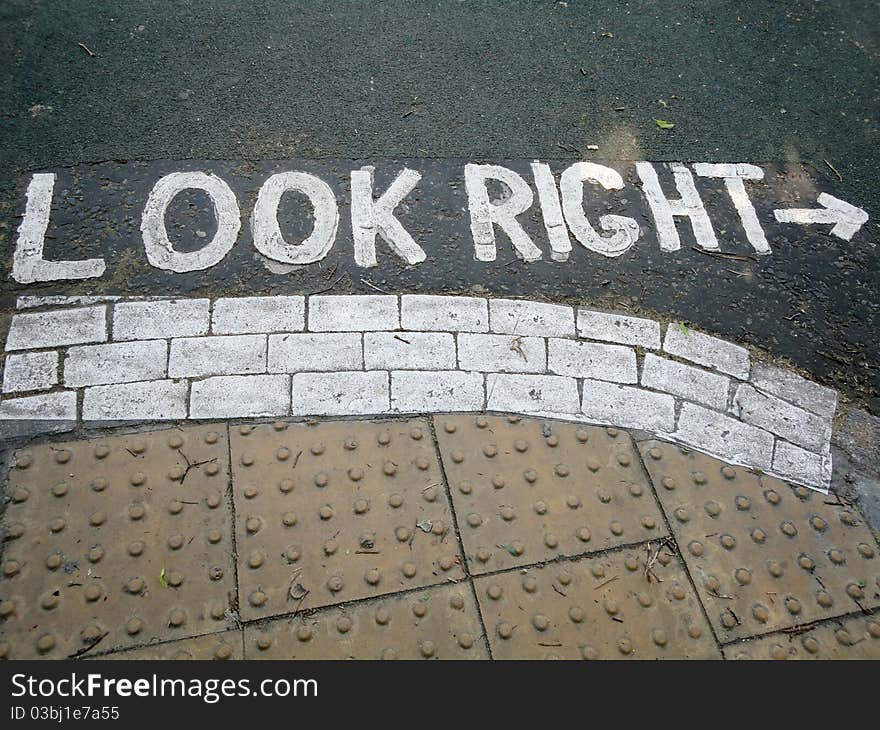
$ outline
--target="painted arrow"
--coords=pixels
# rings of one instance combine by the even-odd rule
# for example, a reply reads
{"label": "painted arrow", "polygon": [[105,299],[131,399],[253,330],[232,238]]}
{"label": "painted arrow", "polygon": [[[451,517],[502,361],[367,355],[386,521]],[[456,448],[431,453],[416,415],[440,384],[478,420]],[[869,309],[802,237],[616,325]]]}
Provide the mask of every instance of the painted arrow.
{"label": "painted arrow", "polygon": [[869,217],[866,211],[826,193],[820,193],[817,200],[821,208],[807,209],[780,209],[774,210],[774,215],[777,221],[784,223],[811,224],[821,224],[834,223],[830,233],[848,242],[852,237],[867,221]]}

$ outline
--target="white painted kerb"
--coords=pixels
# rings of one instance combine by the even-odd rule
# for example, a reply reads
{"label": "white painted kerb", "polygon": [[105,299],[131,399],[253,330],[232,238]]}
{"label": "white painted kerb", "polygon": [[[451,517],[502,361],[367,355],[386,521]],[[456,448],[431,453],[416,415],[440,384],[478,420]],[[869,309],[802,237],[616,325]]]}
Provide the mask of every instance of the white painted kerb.
{"label": "white painted kerb", "polygon": [[749,351],[739,345],[672,323],[664,335],[657,321],[534,301],[427,295],[344,295],[338,296],[141,300],[118,297],[87,306],[74,298],[67,307],[52,299],[54,309],[14,313],[6,342],[7,356],[0,403],[0,420],[173,420],[211,418],[374,415],[412,413],[501,411],[643,430],[732,462],[822,490],[830,483],[830,434],[837,393],[781,369],[752,364]]}

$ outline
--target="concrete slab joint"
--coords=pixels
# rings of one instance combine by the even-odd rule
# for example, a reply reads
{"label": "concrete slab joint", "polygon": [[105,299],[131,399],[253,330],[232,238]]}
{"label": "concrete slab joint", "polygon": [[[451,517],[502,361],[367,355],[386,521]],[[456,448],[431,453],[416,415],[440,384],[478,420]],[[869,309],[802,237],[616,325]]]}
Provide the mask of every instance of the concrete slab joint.
{"label": "concrete slab joint", "polygon": [[673,322],[666,329],[649,319],[537,301],[430,295],[318,295],[183,299],[117,297],[41,301],[52,310],[15,312],[6,338],[0,421],[153,420],[290,416],[334,416],[418,413],[504,411],[648,431],[712,455],[824,491],[831,479],[831,422],[837,407],[837,393],[781,368],[752,362],[746,348]]}

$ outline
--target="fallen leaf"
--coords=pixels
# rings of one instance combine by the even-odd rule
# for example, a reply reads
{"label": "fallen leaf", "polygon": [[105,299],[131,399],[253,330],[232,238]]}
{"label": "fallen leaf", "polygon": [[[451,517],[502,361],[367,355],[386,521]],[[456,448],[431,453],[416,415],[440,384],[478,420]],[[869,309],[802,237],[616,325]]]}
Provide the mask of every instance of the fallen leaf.
{"label": "fallen leaf", "polygon": [[159,575],[159,581],[160,585],[164,588],[168,588],[169,585],[166,579],[166,571],[163,567]]}
{"label": "fallen leaf", "polygon": [[675,124],[659,119],[655,119],[655,122],[658,128],[666,130],[673,129],[675,126]]}
{"label": "fallen leaf", "polygon": [[416,526],[424,532],[429,533],[432,531],[433,525],[432,521],[428,520],[424,520],[416,523]]}

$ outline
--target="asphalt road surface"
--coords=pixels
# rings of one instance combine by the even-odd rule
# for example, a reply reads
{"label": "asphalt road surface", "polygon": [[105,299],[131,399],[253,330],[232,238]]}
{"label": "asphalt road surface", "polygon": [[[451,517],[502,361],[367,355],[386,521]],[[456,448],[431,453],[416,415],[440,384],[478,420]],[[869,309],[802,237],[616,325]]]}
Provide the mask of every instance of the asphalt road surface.
{"label": "asphalt road surface", "polygon": [[[101,3],[7,0],[0,7],[2,66],[0,73],[1,244],[8,269],[28,171],[60,171],[67,166],[157,160],[354,160],[376,162],[390,158],[473,160],[589,159],[768,163],[825,177],[834,194],[866,210],[871,219],[851,242],[811,233],[800,247],[795,239],[747,272],[692,252],[654,267],[602,262],[584,279],[515,267],[480,283],[487,293],[528,294],[565,298],[679,318],[786,358],[821,381],[880,414],[880,316],[877,241],[880,192],[877,183],[880,3],[848,0],[774,3],[704,2],[366,2],[362,3],[140,2]],[[259,281],[237,277],[227,286],[235,292],[316,291],[316,281]],[[435,280],[402,282],[396,289],[446,290]],[[225,284],[196,281],[190,290],[218,292]],[[466,272],[447,285],[464,290],[475,284]],[[26,292],[84,293],[83,285]],[[371,291],[352,276],[350,291]],[[9,282],[4,293],[25,293]],[[661,130],[656,118],[676,125]]]}

